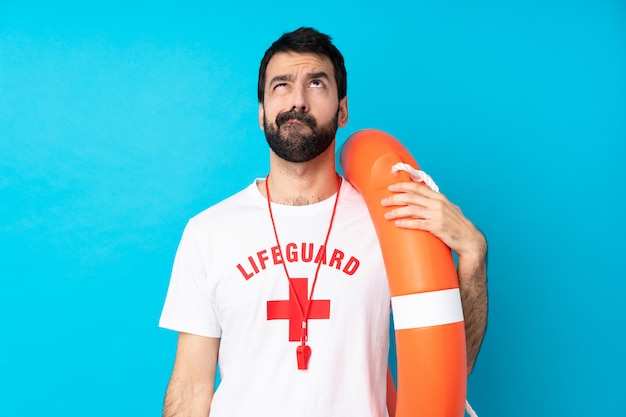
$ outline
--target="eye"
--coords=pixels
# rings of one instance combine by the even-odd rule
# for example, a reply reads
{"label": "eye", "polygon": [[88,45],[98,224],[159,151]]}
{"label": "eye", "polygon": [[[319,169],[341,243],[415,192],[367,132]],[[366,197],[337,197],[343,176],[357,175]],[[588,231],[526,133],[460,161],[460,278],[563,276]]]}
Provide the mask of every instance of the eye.
{"label": "eye", "polygon": [[325,86],[323,82],[321,80],[317,79],[310,81],[310,86],[313,88],[322,88]]}

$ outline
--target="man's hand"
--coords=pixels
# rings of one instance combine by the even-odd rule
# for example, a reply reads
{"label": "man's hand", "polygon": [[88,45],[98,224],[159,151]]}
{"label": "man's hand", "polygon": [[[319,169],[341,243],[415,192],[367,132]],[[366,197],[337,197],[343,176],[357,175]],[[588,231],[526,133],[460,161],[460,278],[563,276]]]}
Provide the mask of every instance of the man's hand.
{"label": "man's hand", "polygon": [[459,207],[450,202],[445,195],[434,191],[422,184],[411,182],[400,182],[390,186],[391,195],[382,202],[383,206],[393,208],[385,214],[388,220],[395,220],[395,224],[399,227],[429,231],[440,239],[456,253],[461,258],[472,260],[483,258],[486,252],[486,241],[482,234],[463,214]]}

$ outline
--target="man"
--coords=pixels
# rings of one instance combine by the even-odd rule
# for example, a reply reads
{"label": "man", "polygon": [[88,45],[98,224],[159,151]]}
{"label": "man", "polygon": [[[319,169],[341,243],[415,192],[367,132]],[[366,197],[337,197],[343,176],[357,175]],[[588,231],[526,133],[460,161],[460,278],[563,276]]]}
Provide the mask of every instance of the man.
{"label": "man", "polygon": [[[164,404],[163,416],[320,416],[387,416],[385,401],[390,298],[382,257],[369,214],[360,195],[335,173],[335,132],[348,122],[345,67],[342,56],[327,36],[307,27],[284,35],[266,51],[259,72],[259,121],[270,147],[270,174],[264,179],[257,179],[247,188],[192,218],[186,227],[178,249],[160,325],[179,332],[175,363]],[[396,183],[382,204],[389,207],[386,217],[399,227],[428,230],[440,238],[457,253],[459,278],[467,332],[468,374],[472,368],[485,332],[487,309],[486,272],[486,242],[483,236],[445,196],[416,183]],[[214,395],[214,376],[219,362],[221,382]]]}

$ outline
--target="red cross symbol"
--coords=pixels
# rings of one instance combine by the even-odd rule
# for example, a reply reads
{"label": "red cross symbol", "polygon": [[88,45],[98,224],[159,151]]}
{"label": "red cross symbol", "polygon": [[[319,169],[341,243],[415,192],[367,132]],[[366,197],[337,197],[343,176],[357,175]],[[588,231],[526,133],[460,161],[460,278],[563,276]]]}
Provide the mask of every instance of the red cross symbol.
{"label": "red cross symbol", "polygon": [[[289,300],[267,301],[267,320],[284,319],[289,319],[289,341],[300,341],[302,329],[302,318],[299,305],[297,300],[294,296],[293,291],[290,290]],[[303,307],[306,311],[308,303],[311,303],[308,319],[330,319],[330,300],[308,300],[308,278],[291,278],[296,293],[299,300],[304,304]]]}

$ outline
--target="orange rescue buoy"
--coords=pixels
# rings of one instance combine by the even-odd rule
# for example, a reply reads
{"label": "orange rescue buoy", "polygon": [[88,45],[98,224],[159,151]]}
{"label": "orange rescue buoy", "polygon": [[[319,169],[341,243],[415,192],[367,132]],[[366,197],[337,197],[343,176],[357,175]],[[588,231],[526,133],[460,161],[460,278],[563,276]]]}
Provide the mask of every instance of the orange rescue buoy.
{"label": "orange rescue buoy", "polygon": [[458,279],[451,251],[440,239],[426,231],[399,228],[391,221],[385,219],[384,213],[390,209],[381,205],[381,200],[390,194],[388,185],[411,180],[406,172],[392,173],[392,166],[399,162],[419,168],[413,157],[397,139],[382,131],[369,129],[356,132],[348,138],[341,151],[341,166],[345,177],[362,195],[367,205],[379,239],[387,273],[391,296],[396,340],[397,372],[397,399],[393,395],[396,391],[388,388],[388,407],[392,416],[395,405],[395,417],[462,417],[464,413],[467,379],[465,334]]}

